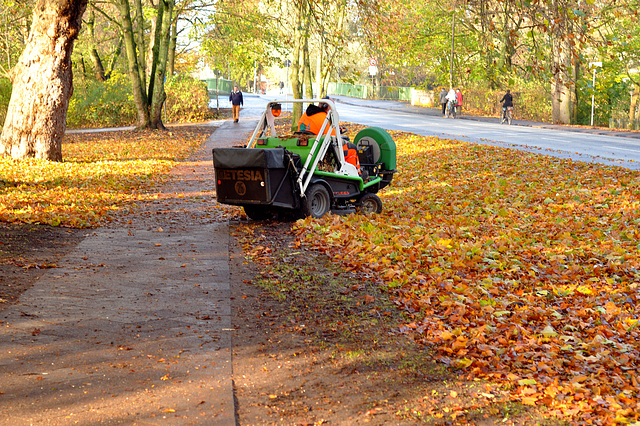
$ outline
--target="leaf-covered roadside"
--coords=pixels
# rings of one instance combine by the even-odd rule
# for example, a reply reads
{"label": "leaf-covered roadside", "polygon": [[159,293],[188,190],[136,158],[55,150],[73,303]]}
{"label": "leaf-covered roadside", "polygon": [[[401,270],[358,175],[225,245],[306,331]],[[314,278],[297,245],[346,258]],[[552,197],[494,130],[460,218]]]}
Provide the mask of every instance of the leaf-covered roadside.
{"label": "leaf-covered roadside", "polygon": [[9,158],[0,158],[0,221],[12,223],[35,223],[78,228],[93,227],[108,219],[110,214],[145,199],[145,193],[158,182],[158,176],[166,173],[180,160],[200,146],[209,133],[185,126],[168,132],[150,131],[113,131],[108,139],[102,134],[66,134],[62,148],[65,161],[59,163],[42,160],[16,160]]}
{"label": "leaf-covered roadside", "polygon": [[640,174],[625,169],[568,161],[516,151],[404,134],[394,134],[398,149],[398,173],[392,185],[380,194],[385,207],[381,215],[326,216],[321,219],[307,219],[297,225],[298,238],[309,247],[323,251],[348,270],[363,273],[390,290],[395,303],[414,319],[404,327],[421,343],[433,348],[442,362],[460,370],[464,376],[502,382],[510,391],[511,397],[526,404],[548,407],[552,414],[579,424],[604,424],[636,422],[640,415],[638,373],[640,369],[638,293],[640,282]]}

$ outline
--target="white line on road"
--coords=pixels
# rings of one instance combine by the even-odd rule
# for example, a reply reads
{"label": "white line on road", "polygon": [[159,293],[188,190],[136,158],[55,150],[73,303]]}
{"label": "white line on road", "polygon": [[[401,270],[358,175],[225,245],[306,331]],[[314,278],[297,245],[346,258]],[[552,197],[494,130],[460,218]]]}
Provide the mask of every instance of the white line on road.
{"label": "white line on road", "polygon": [[565,143],[569,143],[572,142],[565,139],[552,138],[546,137],[540,137],[540,139],[545,140],[547,140],[557,142]]}
{"label": "white line on road", "polygon": [[602,148],[608,148],[616,150],[628,151],[635,152],[639,152],[640,154],[640,150],[636,150],[632,149],[623,148],[611,146],[602,146]]}

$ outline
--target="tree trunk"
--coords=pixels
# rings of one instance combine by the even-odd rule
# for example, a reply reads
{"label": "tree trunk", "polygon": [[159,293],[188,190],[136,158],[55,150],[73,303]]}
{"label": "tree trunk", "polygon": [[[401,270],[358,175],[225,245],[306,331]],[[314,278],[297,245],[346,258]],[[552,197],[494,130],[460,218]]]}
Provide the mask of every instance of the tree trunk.
{"label": "tree trunk", "polygon": [[[138,72],[140,75],[140,80],[143,87],[147,86],[145,62],[145,31],[144,27],[145,19],[142,7],[142,0],[134,0],[135,4],[136,16],[135,20],[131,22],[133,32],[133,22],[135,22],[135,44],[137,47],[137,54]],[[130,13],[129,16],[129,20],[131,21]],[[119,0],[122,1],[130,1],[128,0]],[[152,30],[151,34],[153,34]]]}
{"label": "tree trunk", "polygon": [[[303,38],[302,29],[304,18],[304,7],[302,1],[298,5],[293,41],[294,45],[293,52],[293,60],[291,66],[290,82],[294,99],[302,99],[302,80],[301,75],[303,70],[302,49]],[[302,114],[302,105],[299,103],[294,103],[292,109],[292,118],[291,131],[297,131],[297,124]]]}
{"label": "tree trunk", "polygon": [[629,117],[630,126],[633,126],[635,120],[640,118],[640,110],[638,109],[640,97],[640,84],[634,84],[631,94],[631,99],[629,112],[628,119]]}
{"label": "tree trunk", "polygon": [[136,46],[130,13],[130,9],[128,0],[119,0],[118,7],[122,23],[123,33],[129,76],[132,86],[132,90],[134,101],[138,114],[138,127],[145,128],[149,126],[149,112],[147,106],[147,95],[145,86],[142,79],[144,73],[140,74],[140,68],[138,64]]}
{"label": "tree trunk", "polygon": [[552,89],[552,119],[553,123],[566,124],[570,124],[571,120],[571,93],[573,84],[570,78],[570,70],[571,52],[570,47],[561,34],[556,34],[557,39],[553,43],[553,59],[552,70],[553,74]]}
{"label": "tree trunk", "polygon": [[81,28],[82,18],[87,6],[87,0],[39,0],[34,8],[33,21],[27,44],[16,66],[13,82],[13,90],[0,140],[0,155],[10,155],[15,158],[38,158],[58,161],[62,160],[61,144],[66,128],[66,116],[71,95],[73,91],[71,57],[74,42]]}
{"label": "tree trunk", "polygon": [[93,64],[94,68],[94,72],[95,78],[99,81],[106,81],[106,77],[104,68],[101,59],[97,50],[97,45],[95,39],[95,12],[92,11],[89,15],[89,18],[85,20],[90,39],[89,54]]}
{"label": "tree trunk", "polygon": [[322,65],[324,58],[324,49],[320,46],[319,46],[316,63],[316,76],[315,74],[316,79],[317,93],[318,98],[321,98],[326,95],[326,91],[325,91],[323,86],[322,71],[323,67]]}
{"label": "tree trunk", "polygon": [[575,83],[571,78],[571,70],[572,48],[568,37],[570,30],[569,25],[569,20],[567,16],[566,4],[562,4],[562,0],[553,0],[551,5],[553,14],[555,21],[551,30],[552,42],[552,71],[553,75],[552,88],[552,119],[553,123],[566,124],[571,124],[571,93],[574,89]]}
{"label": "tree trunk", "polygon": [[177,43],[177,36],[178,32],[177,25],[177,17],[175,17],[172,24],[171,29],[168,57],[167,64],[167,77],[170,78],[174,75],[175,69],[175,62]]}
{"label": "tree trunk", "polygon": [[570,123],[577,123],[578,119],[578,105],[579,101],[577,84],[575,84],[579,79],[581,68],[579,60],[576,56],[572,56],[571,69],[571,101],[570,112],[571,118]]}
{"label": "tree trunk", "polygon": [[304,39],[302,55],[303,53],[304,74],[305,94],[306,98],[311,99],[313,98],[313,91],[312,74],[311,70],[309,49],[308,42],[308,32]]}
{"label": "tree trunk", "polygon": [[106,71],[105,76],[107,79],[110,78],[116,65],[118,59],[122,51],[123,37],[124,36],[120,35],[117,45],[114,51],[108,66],[108,70]]}
{"label": "tree trunk", "polygon": [[158,54],[152,77],[154,81],[150,107],[151,109],[150,115],[151,123],[151,127],[157,129],[165,129],[161,116],[163,106],[166,99],[166,94],[164,88],[171,32],[171,25],[174,6],[174,0],[160,0],[157,26],[160,27],[156,40],[158,43]]}

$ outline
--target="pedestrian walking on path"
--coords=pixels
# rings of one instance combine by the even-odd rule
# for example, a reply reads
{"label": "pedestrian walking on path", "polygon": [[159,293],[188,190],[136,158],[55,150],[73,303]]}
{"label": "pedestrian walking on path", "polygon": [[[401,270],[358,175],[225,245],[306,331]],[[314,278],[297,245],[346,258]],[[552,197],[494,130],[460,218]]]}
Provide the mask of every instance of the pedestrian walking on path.
{"label": "pedestrian walking on path", "polygon": [[443,87],[439,95],[439,102],[441,106],[442,110],[442,115],[444,116],[446,115],[447,95],[447,90]]}
{"label": "pedestrian walking on path", "polygon": [[237,123],[239,122],[239,116],[240,108],[243,104],[243,96],[237,85],[234,85],[233,91],[229,96],[229,100],[232,104],[233,118],[234,122]]}
{"label": "pedestrian walking on path", "polygon": [[456,107],[456,116],[461,117],[463,101],[463,95],[460,89],[458,87],[456,90],[456,98],[457,102]]}

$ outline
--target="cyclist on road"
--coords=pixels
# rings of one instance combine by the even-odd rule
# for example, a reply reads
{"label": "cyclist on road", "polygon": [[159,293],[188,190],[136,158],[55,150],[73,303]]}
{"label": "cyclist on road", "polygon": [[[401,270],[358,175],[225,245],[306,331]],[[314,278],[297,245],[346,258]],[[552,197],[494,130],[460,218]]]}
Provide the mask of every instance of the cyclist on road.
{"label": "cyclist on road", "polygon": [[502,101],[502,111],[503,109],[502,117],[504,120],[506,113],[508,107],[514,108],[513,107],[513,97],[511,94],[509,89],[508,88],[505,95],[504,93],[504,95],[500,101],[501,103]]}
{"label": "cyclist on road", "polygon": [[449,114],[455,118],[455,107],[457,103],[457,98],[456,91],[452,88],[451,88],[446,96],[447,104],[446,108],[448,116]]}

